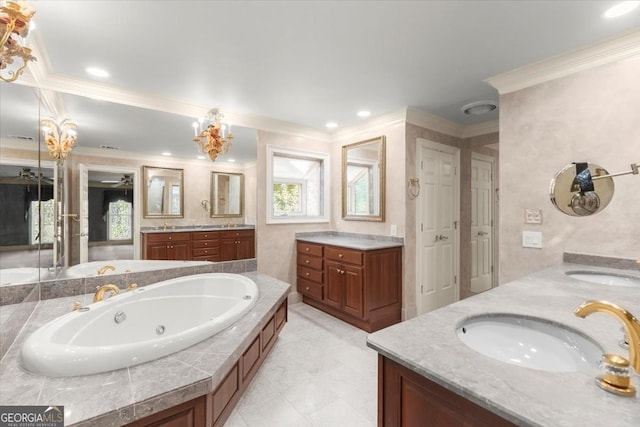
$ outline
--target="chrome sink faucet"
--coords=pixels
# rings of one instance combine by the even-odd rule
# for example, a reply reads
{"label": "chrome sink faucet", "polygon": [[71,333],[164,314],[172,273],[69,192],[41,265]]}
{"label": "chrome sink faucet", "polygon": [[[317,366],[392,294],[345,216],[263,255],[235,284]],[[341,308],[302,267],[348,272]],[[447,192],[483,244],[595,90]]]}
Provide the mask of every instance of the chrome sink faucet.
{"label": "chrome sink faucet", "polygon": [[596,379],[599,386],[607,391],[620,395],[627,396],[635,396],[635,387],[631,385],[629,371],[629,365],[636,373],[640,374],[640,323],[636,317],[623,308],[613,303],[605,301],[595,301],[587,301],[574,309],[574,314],[579,317],[584,318],[589,315],[598,312],[607,314],[617,318],[623,323],[629,346],[629,360],[617,355],[607,354],[603,356],[603,365],[607,372]]}

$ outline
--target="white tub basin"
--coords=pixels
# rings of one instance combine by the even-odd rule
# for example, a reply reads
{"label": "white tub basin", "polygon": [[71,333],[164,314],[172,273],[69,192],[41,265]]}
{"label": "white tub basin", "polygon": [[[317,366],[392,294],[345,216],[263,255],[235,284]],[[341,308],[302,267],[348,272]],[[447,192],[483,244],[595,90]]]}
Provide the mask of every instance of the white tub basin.
{"label": "white tub basin", "polygon": [[[37,268],[23,267],[18,268],[0,269],[0,286],[15,284],[38,282],[41,272],[41,269]],[[42,271],[44,272],[44,268]]]}
{"label": "white tub basin", "polygon": [[235,274],[208,273],[182,277],[161,282],[117,295],[56,318],[38,329],[27,338],[21,348],[20,361],[23,368],[37,374],[56,377],[86,375],[115,370],[150,361],[187,348],[223,330],[251,311],[259,297],[257,285],[247,277]]}
{"label": "white tub basin", "polygon": [[567,327],[541,319],[505,314],[490,314],[467,319],[456,330],[458,338],[465,344],[474,350],[488,357],[513,365],[550,372],[572,372],[596,367],[603,353],[602,349],[593,341],[580,333]]}
{"label": "white tub basin", "polygon": [[588,282],[614,286],[619,286],[632,287],[636,286],[640,287],[640,278],[630,276],[606,273],[587,271],[570,271],[565,273],[568,276],[574,279]]}
{"label": "white tub basin", "polygon": [[120,274],[143,271],[149,271],[161,269],[185,267],[210,264],[208,261],[174,261],[152,260],[108,260],[104,261],[94,261],[75,265],[66,269],[65,273],[67,277],[74,278],[79,278],[91,276],[97,276],[99,270],[106,266],[110,266],[114,269],[108,268],[103,270],[103,275]]}

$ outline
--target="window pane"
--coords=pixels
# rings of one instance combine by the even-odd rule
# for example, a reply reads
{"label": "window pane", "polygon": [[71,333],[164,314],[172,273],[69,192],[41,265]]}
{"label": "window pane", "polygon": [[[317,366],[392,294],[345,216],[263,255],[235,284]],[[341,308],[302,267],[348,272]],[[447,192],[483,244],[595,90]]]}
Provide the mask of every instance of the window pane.
{"label": "window pane", "polygon": [[[55,222],[54,217],[54,199],[40,202],[36,201],[32,201],[30,207],[30,235],[31,233],[30,244],[36,244],[40,243],[42,244],[53,243],[54,237],[54,226]],[[42,225],[40,228],[40,221],[42,221]]]}
{"label": "window pane", "polygon": [[319,216],[323,214],[322,209],[323,184],[322,179],[323,163],[321,159],[292,156],[276,153],[273,157],[273,216],[287,215],[310,216]]}
{"label": "window pane", "polygon": [[298,184],[275,183],[273,189],[273,202],[275,215],[279,215],[294,214],[298,215],[302,214],[302,186]]}
{"label": "window pane", "polygon": [[132,237],[132,204],[122,200],[109,203],[108,228],[108,240],[130,240]]}

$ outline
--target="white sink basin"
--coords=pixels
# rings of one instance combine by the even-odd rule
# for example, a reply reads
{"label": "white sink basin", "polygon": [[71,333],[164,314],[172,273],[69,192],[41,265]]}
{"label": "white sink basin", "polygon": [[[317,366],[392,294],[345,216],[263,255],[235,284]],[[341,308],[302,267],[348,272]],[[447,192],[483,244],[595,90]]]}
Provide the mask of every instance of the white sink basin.
{"label": "white sink basin", "polygon": [[565,273],[568,276],[578,280],[594,283],[616,286],[622,286],[631,287],[636,286],[640,287],[640,279],[635,277],[615,274],[586,271],[570,271]]}
{"label": "white sink basin", "polygon": [[600,361],[603,351],[595,342],[573,329],[542,319],[505,314],[488,314],[467,319],[456,330],[458,338],[469,347],[486,356],[513,365],[550,372],[572,372],[596,367]]}

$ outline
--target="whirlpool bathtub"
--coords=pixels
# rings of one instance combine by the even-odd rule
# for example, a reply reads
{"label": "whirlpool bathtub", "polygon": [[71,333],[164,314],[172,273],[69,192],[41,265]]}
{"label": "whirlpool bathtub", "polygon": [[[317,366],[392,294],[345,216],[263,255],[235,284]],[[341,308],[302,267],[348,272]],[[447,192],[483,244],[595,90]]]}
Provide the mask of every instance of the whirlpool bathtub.
{"label": "whirlpool bathtub", "polygon": [[44,325],[29,336],[21,348],[20,361],[23,368],[34,373],[53,377],[84,375],[110,371],[147,362],[184,349],[205,339],[228,327],[251,310],[259,296],[257,285],[247,277],[235,274],[207,273],[172,279],[120,294],[59,317]]}

